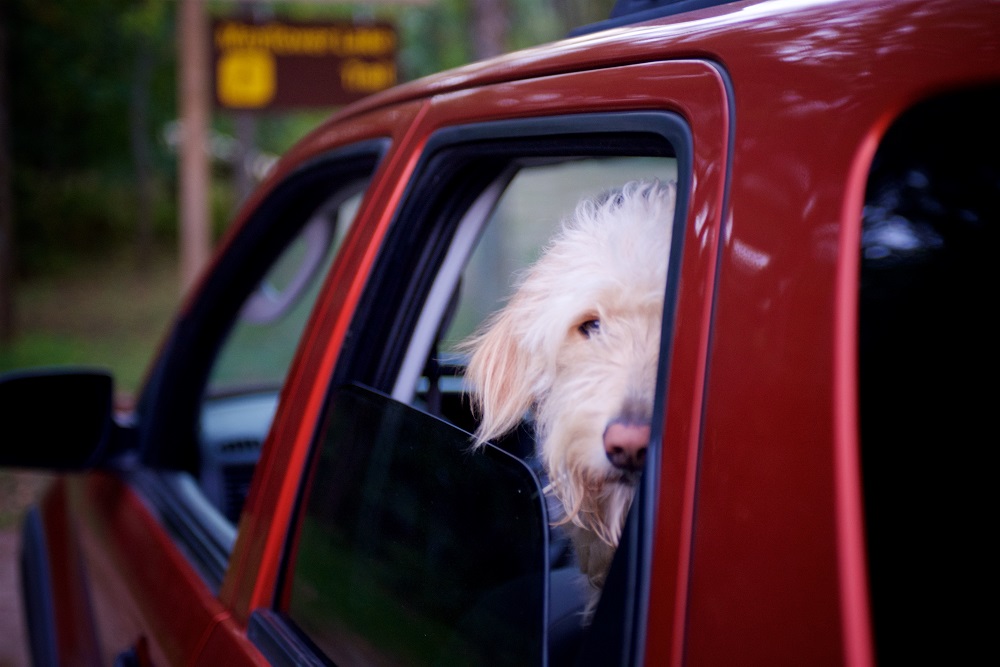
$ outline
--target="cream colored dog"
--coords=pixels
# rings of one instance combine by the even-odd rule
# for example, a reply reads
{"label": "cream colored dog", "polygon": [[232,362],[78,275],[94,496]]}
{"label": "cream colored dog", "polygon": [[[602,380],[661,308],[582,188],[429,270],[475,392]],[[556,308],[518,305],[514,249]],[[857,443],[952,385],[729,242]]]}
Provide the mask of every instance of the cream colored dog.
{"label": "cream colored dog", "polygon": [[530,409],[534,414],[538,451],[551,481],[546,490],[559,499],[580,566],[594,590],[593,602],[602,586],[616,548],[644,460],[649,439],[675,194],[675,184],[639,181],[592,200],[582,201],[535,265],[528,270],[510,301],[464,347],[473,353],[466,373],[481,422],[476,434],[478,445],[514,429]]}

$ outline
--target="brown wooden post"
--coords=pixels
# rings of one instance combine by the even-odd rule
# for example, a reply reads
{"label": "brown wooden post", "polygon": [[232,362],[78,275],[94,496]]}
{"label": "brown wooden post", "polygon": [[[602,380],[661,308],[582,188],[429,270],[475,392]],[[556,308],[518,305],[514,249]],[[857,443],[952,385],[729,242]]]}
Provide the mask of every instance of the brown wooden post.
{"label": "brown wooden post", "polygon": [[209,83],[208,25],[203,0],[178,0],[177,24],[180,74],[179,97],[181,124],[179,191],[181,288],[185,292],[195,283],[208,262],[211,246],[210,205],[210,168],[208,148],[208,136],[210,116]]}
{"label": "brown wooden post", "polygon": [[506,0],[474,0],[472,10],[473,10],[474,58],[480,60],[499,55],[507,51],[507,41],[509,30],[509,25]]}

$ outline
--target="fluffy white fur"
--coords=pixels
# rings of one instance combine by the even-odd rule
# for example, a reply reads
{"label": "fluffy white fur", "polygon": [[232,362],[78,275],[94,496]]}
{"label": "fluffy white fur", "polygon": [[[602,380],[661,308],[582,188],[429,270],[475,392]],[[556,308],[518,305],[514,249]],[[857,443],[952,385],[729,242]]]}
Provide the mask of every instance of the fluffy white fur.
{"label": "fluffy white fur", "polygon": [[632,445],[632,458],[623,466],[612,463],[611,433],[627,430],[631,439],[647,437],[652,408],[675,193],[674,183],[637,181],[597,198],[581,201],[537,262],[524,275],[510,301],[464,346],[473,353],[466,373],[481,422],[476,434],[479,445],[514,429],[530,409],[534,414],[539,453],[551,481],[547,490],[560,501],[581,570],[597,593],[603,584],[633,496],[645,448]]}

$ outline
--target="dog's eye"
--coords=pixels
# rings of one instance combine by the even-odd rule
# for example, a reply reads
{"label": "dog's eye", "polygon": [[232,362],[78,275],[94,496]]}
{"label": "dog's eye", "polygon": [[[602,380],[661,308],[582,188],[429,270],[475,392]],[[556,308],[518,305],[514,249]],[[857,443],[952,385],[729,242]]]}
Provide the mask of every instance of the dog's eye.
{"label": "dog's eye", "polygon": [[578,330],[583,336],[588,338],[600,331],[600,319],[593,319],[583,322],[578,328]]}

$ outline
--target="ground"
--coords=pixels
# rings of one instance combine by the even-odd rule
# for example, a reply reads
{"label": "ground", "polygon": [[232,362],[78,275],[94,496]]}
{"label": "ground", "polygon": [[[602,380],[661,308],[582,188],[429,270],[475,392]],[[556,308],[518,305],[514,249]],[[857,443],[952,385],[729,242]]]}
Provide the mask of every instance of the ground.
{"label": "ground", "polygon": [[25,509],[36,500],[50,480],[47,476],[27,473],[14,474],[0,469],[0,667],[25,667],[29,665],[26,630],[23,621],[18,562],[20,550],[20,525]]}
{"label": "ground", "polygon": [[19,549],[19,535],[16,530],[7,529],[0,531],[0,596],[0,638],[0,667],[20,667],[28,665],[26,634],[22,617],[21,602],[19,594],[20,588],[17,567],[17,556]]}

